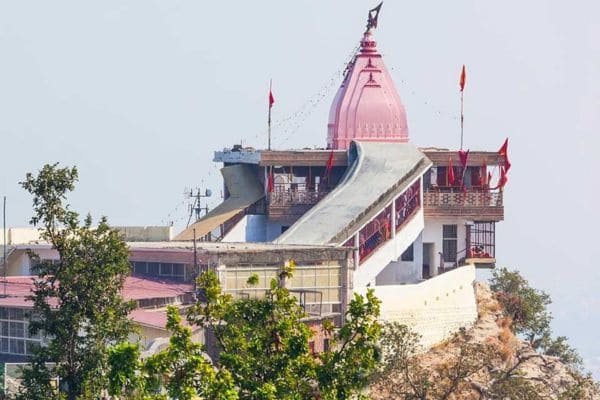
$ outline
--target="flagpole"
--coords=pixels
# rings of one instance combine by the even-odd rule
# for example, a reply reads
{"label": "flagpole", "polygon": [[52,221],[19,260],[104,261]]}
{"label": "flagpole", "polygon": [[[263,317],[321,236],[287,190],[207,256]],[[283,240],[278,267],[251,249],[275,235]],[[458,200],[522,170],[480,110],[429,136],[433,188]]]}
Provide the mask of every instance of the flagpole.
{"label": "flagpole", "polygon": [[464,90],[461,90],[460,103],[460,120],[461,126],[460,124],[461,130],[460,149],[461,151],[463,148],[463,143],[464,123],[464,115],[463,110],[464,102],[463,100]]}
{"label": "flagpole", "polygon": [[[269,99],[268,119],[268,150],[271,150],[271,111],[272,105],[270,100]],[[271,96],[272,90],[272,78],[270,81],[269,95]]]}
{"label": "flagpole", "polygon": [[463,151],[463,145],[464,123],[464,91],[466,80],[466,69],[464,63],[462,67],[459,83],[460,91],[460,127],[461,131],[460,146],[460,150]]}

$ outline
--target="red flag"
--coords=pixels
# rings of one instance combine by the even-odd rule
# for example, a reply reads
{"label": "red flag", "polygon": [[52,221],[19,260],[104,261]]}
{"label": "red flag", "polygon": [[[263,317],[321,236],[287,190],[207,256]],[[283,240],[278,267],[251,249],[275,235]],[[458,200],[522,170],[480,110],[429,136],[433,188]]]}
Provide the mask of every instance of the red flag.
{"label": "red flag", "polygon": [[466,81],[466,72],[465,65],[463,65],[460,77],[459,86],[460,84],[460,90],[461,92],[465,90],[464,89]]}
{"label": "red flag", "polygon": [[274,97],[272,93],[272,91],[270,88],[269,93],[269,107],[270,109],[273,105],[275,101]]}
{"label": "red flag", "polygon": [[334,152],[335,151],[331,150],[326,166],[324,174],[325,176],[329,176],[330,173],[333,167],[333,160]]}
{"label": "red flag", "polygon": [[453,186],[455,182],[455,178],[452,160],[451,156],[449,159],[447,178],[449,186]]}
{"label": "red flag", "polygon": [[268,177],[267,189],[269,193],[273,192],[274,187],[274,183],[272,167],[271,167]]}
{"label": "red flag", "polygon": [[461,164],[464,170],[465,167],[466,169],[469,153],[470,150],[467,150],[466,152],[462,150],[459,150],[458,153]]}
{"label": "red flag", "polygon": [[503,167],[501,170],[500,184],[500,188],[504,187],[507,183],[508,181],[507,170]]}
{"label": "red flag", "polygon": [[498,154],[504,158],[504,166],[507,174],[511,166],[511,164],[508,158],[508,138],[506,138],[505,141],[501,147],[498,152]]}
{"label": "red flag", "polygon": [[507,172],[505,168],[506,167],[501,167],[501,175],[499,179],[498,183],[496,187],[489,189],[492,190],[502,188],[507,184],[508,180]]}

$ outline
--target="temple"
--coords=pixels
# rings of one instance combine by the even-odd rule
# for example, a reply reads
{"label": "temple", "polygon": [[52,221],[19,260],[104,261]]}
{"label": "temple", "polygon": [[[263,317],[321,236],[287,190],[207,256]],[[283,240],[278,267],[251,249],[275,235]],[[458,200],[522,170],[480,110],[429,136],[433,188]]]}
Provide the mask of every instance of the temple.
{"label": "temple", "polygon": [[[263,150],[238,146],[215,152],[214,161],[222,164],[225,198],[222,204],[176,236],[176,240],[197,240],[211,242],[263,242],[283,246],[328,246],[347,249],[353,254],[345,296],[372,288],[383,301],[383,318],[404,321],[416,326],[430,344],[440,340],[450,331],[469,325],[476,317],[472,286],[476,268],[495,268],[495,225],[504,219],[503,192],[509,165],[505,144],[500,151],[449,149],[418,146],[409,141],[407,115],[399,93],[373,38],[378,16],[370,14],[366,31],[362,34],[359,49],[348,64],[341,83],[331,105],[327,126],[326,147],[314,150]],[[320,291],[319,284],[310,289]]]}
{"label": "temple", "polygon": [[[249,148],[238,145],[214,152],[214,161],[222,165],[224,201],[176,236],[169,227],[120,227],[129,245],[133,277],[127,294],[139,303],[131,317],[147,332],[148,355],[165,344],[165,304],[188,305],[193,299],[193,281],[203,270],[216,270],[223,289],[235,297],[263,296],[283,266],[293,260],[297,267],[294,277],[283,283],[297,298],[306,313],[305,323],[316,333],[310,348],[316,351],[328,348],[328,339],[321,329],[325,320],[341,325],[352,295],[373,289],[381,301],[381,319],[408,324],[422,336],[423,345],[433,345],[459,329],[472,325],[478,316],[473,286],[476,268],[494,268],[496,263],[495,226],[504,219],[503,191],[509,167],[506,144],[498,151],[447,149],[420,146],[409,140],[406,109],[373,38],[381,5],[372,10],[358,50],[347,67],[331,106],[321,150],[270,150]],[[17,229],[9,231],[5,271],[14,287],[25,284],[22,276],[32,274],[27,252],[34,251],[44,260],[55,260],[58,255],[48,244],[40,243],[39,233]],[[28,338],[22,329],[21,336],[1,330],[0,354],[22,361],[28,357]],[[25,324],[22,309],[32,305],[16,295],[0,299],[0,323]],[[259,274],[259,284],[249,288],[246,281],[251,274]],[[210,351],[211,347],[202,332],[194,332]],[[142,285],[144,290],[135,292],[135,285]]]}

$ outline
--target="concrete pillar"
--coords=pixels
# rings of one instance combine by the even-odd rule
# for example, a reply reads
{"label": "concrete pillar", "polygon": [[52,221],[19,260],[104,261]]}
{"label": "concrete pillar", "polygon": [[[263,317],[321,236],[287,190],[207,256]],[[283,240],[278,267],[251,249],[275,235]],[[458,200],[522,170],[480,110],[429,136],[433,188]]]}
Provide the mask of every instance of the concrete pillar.
{"label": "concrete pillar", "polygon": [[396,203],[395,198],[392,202],[391,221],[391,237],[392,239],[395,238],[396,234]]}
{"label": "concrete pillar", "polygon": [[226,275],[227,277],[226,270],[226,265],[222,264],[219,264],[216,269],[216,273],[222,290],[225,291],[227,288],[227,284]]}
{"label": "concrete pillar", "polygon": [[359,232],[357,232],[354,237],[354,249],[355,247],[354,253],[354,257],[355,269],[358,269],[359,267],[360,259],[359,248],[360,244],[359,237]]}

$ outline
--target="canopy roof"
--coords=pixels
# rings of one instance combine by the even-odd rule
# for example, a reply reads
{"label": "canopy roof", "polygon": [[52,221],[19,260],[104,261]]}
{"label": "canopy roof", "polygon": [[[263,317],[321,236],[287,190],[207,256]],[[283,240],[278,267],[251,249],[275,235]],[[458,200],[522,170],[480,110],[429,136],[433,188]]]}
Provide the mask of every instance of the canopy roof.
{"label": "canopy roof", "polygon": [[256,202],[264,196],[264,188],[249,165],[243,164],[235,164],[237,165],[226,166],[221,169],[225,184],[230,194],[226,200],[203,217],[180,233],[173,239],[176,241],[185,241],[194,239],[194,228],[196,238],[200,238],[211,232],[231,218]]}

